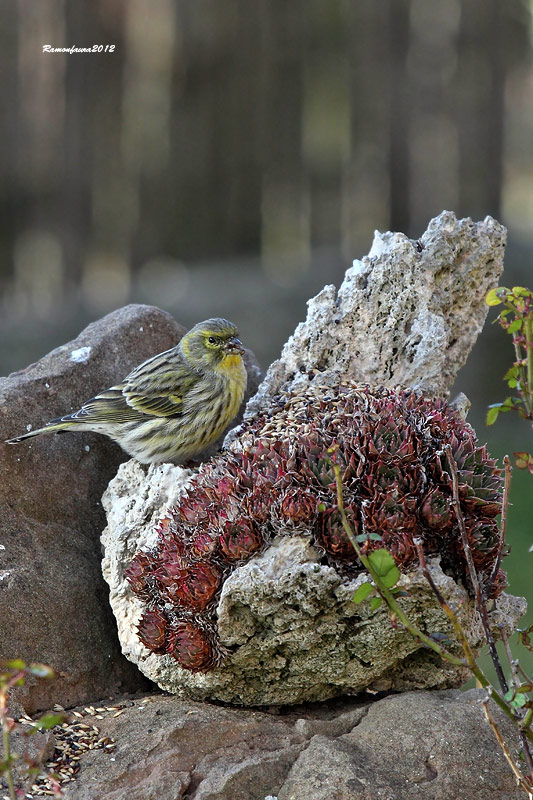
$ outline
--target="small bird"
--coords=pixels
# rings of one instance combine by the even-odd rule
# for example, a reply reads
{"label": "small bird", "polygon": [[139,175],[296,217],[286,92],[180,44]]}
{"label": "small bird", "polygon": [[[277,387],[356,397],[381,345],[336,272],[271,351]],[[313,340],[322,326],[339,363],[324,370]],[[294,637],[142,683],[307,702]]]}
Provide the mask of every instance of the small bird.
{"label": "small bird", "polygon": [[234,324],[223,318],[215,318],[199,323],[186,333],[177,346],[147,360],[137,367],[121,382],[95,396],[74,413],[52,420],[43,427],[7,441],[8,445],[15,444],[39,434],[68,431],[90,431],[104,434],[114,440],[129,454],[142,463],[164,462],[183,463],[201,452],[218,438],[238,412],[246,388],[247,374],[242,358],[245,352]]}

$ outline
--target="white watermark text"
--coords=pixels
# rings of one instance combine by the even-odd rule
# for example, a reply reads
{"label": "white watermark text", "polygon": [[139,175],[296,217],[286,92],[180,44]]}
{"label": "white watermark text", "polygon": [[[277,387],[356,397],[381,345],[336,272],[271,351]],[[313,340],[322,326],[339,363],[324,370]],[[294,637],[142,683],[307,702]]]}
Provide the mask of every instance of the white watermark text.
{"label": "white watermark text", "polygon": [[94,45],[90,47],[79,47],[75,46],[67,47],[54,47],[48,44],[42,46],[43,53],[66,53],[70,54],[79,53],[98,53],[107,52],[111,53],[115,51],[116,46],[115,44],[99,45]]}

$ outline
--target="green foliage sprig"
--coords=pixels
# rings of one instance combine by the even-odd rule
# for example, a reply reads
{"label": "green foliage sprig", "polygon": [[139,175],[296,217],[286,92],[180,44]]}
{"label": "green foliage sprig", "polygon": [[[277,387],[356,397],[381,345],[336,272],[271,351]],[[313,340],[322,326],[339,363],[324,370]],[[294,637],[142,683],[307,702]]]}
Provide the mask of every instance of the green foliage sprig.
{"label": "green foliage sprig", "polygon": [[[353,601],[359,604],[371,597],[372,611],[384,602],[388,607],[393,625],[400,623],[419,641],[453,665],[467,667],[481,686],[488,691],[483,704],[484,712],[519,785],[531,800],[533,796],[533,761],[531,750],[533,739],[533,682],[512,656],[505,629],[500,630],[510,664],[511,678],[509,682],[505,678],[488,619],[486,595],[482,590],[471,555],[460,504],[457,468],[449,447],[447,453],[453,483],[454,509],[467,559],[469,572],[475,595],[476,608],[480,614],[489,648],[500,683],[499,689],[493,685],[478,664],[456,613],[448,604],[436,585],[426,562],[421,540],[415,540],[420,567],[442,609],[450,621],[463,652],[462,658],[450,651],[448,638],[437,632],[428,636],[412,623],[398,603],[398,596],[405,593],[399,591],[397,585],[400,575],[392,554],[384,548],[365,554],[362,547],[361,534],[356,535],[350,524],[344,507],[341,468],[334,461],[336,449],[332,448],[329,453],[333,461],[338,508],[345,533],[371,580],[362,584],[354,594]],[[521,742],[525,773],[518,768],[488,706],[491,698],[514,724]],[[530,649],[529,636],[533,633],[533,626],[520,633],[522,643]],[[507,519],[508,479],[503,500],[502,519]],[[506,458],[506,474],[510,475],[510,463]]]}
{"label": "green foliage sprig", "polygon": [[[4,776],[6,781],[10,800],[15,800],[26,797],[26,789],[15,787],[13,772],[14,765],[19,758],[18,754],[12,752],[10,739],[13,732],[22,727],[9,715],[8,702],[10,692],[13,688],[23,686],[28,675],[43,679],[50,679],[54,677],[54,671],[46,665],[39,663],[33,663],[27,664],[19,659],[0,662],[0,723],[2,731],[3,755],[0,759],[0,776]],[[25,727],[21,734],[28,739],[36,733],[47,731],[64,721],[64,715],[55,713],[48,713]],[[27,749],[23,756],[25,763],[26,781],[33,782],[43,771],[42,765],[44,752],[36,760],[29,757]],[[56,798],[60,798],[62,795],[57,781],[53,775],[48,774],[49,781]]]}
{"label": "green foliage sprig", "polygon": [[[503,306],[496,320],[505,331],[511,335],[515,352],[515,360],[504,376],[506,383],[516,394],[508,396],[503,402],[489,406],[486,419],[488,425],[494,424],[501,412],[516,411],[520,416],[533,422],[533,292],[527,288],[516,286],[511,289],[499,287],[487,292],[486,303],[490,306]],[[533,456],[527,452],[515,452],[516,466],[521,469],[528,469],[533,475]]]}

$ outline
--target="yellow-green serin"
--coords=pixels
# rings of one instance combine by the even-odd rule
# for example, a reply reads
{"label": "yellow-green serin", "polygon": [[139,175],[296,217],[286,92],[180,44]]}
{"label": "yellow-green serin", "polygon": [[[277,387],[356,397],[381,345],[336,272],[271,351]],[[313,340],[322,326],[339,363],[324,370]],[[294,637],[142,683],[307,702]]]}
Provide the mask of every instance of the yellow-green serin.
{"label": "yellow-green serin", "polygon": [[247,374],[242,358],[244,351],[235,326],[225,319],[215,318],[197,324],[181,340],[177,346],[149,359],[134,369],[122,382],[95,396],[74,413],[52,420],[45,426],[8,441],[11,445],[39,434],[66,431],[90,431],[105,434],[118,443],[129,454],[143,463],[162,462],[184,462],[199,453],[218,438],[237,413],[246,388]]}

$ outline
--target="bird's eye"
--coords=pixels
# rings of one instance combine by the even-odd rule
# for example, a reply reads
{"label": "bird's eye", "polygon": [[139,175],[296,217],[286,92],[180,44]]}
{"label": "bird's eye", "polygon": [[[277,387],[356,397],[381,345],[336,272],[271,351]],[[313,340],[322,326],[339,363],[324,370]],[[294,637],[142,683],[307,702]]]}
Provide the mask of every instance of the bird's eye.
{"label": "bird's eye", "polygon": [[215,344],[216,342],[216,337],[212,336],[209,336],[208,338],[208,342],[212,344]]}

